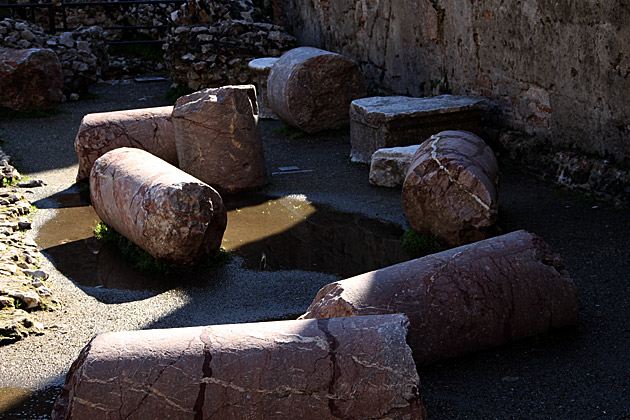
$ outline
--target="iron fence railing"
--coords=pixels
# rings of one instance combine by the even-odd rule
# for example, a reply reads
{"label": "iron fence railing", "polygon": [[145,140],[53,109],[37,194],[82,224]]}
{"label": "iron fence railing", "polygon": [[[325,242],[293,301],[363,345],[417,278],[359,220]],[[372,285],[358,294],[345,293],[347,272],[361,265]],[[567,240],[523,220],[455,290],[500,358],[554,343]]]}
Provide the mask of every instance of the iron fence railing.
{"label": "iron fence railing", "polygon": [[[38,8],[47,8],[49,21],[48,32],[52,34],[77,29],[77,27],[68,27],[67,20],[66,8],[92,7],[96,6],[115,7],[126,7],[136,5],[181,4],[186,3],[187,0],[129,0],[127,1],[104,1],[64,2],[56,4],[52,2],[37,3],[9,4],[0,4],[0,10],[5,9],[9,9],[10,11],[23,9],[30,10],[32,21],[35,21],[35,10]],[[136,26],[104,26],[103,29],[110,30],[130,30],[153,29],[164,30],[168,27],[165,25],[138,25]],[[136,40],[132,41],[107,41],[111,44],[157,43],[162,43],[162,40]],[[56,20],[57,13],[61,13],[61,27],[57,27]]]}

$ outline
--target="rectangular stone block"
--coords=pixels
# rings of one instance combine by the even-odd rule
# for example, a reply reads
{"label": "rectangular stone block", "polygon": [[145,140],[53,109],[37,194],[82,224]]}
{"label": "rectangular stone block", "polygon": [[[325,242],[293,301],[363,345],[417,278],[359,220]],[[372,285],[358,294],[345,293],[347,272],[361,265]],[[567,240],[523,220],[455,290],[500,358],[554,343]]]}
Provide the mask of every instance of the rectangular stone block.
{"label": "rectangular stone block", "polygon": [[380,97],[373,97],[358,99],[352,102],[350,108],[351,148],[351,158],[353,162],[370,163],[371,156],[378,149],[413,145],[422,143],[430,136],[446,130],[463,130],[476,132],[478,122],[484,112],[481,108],[484,99],[465,96],[442,95],[437,97],[417,98],[402,96]]}

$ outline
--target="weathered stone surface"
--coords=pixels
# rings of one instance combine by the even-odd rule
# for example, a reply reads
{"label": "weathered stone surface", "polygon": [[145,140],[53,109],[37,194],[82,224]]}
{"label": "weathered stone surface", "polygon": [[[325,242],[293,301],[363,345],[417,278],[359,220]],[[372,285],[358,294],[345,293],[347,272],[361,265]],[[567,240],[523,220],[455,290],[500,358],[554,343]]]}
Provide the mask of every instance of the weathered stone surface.
{"label": "weathered stone surface", "polygon": [[372,156],[369,177],[369,182],[373,185],[388,187],[401,187],[404,181],[413,157],[420,145],[413,145],[405,147],[385,148],[377,150]]}
{"label": "weathered stone surface", "polygon": [[278,118],[269,106],[267,96],[267,79],[272,66],[277,62],[278,58],[272,57],[266,57],[262,58],[258,58],[253,60],[248,63],[248,67],[256,73],[257,79],[257,97],[259,113],[260,118],[276,119],[277,121]]}
{"label": "weathered stone surface", "polygon": [[431,137],[421,144],[413,158],[403,185],[402,195],[403,209],[412,228],[418,232],[432,234],[451,247],[480,240],[487,237],[496,220],[498,211],[498,165],[493,152],[482,139],[472,133],[461,131],[445,131]]}
{"label": "weathered stone surface", "polygon": [[479,108],[483,103],[483,99],[463,96],[443,95],[438,97],[416,98],[401,96],[379,97],[372,97],[355,100],[350,104],[351,150],[351,161],[369,163],[372,155],[377,149],[419,144],[432,135],[445,130],[464,130],[476,132],[478,121],[484,112]]}
{"label": "weathered stone surface", "polygon": [[56,402],[52,416],[54,420],[81,418],[100,420],[167,418],[172,419],[317,419],[425,419],[419,395],[419,381],[410,350],[405,341],[407,320],[403,314],[381,316],[256,323],[110,333],[99,334],[85,347],[69,371],[64,388]]}
{"label": "weathered stone surface", "polygon": [[226,211],[221,198],[215,190],[197,179],[143,150],[132,148],[118,148],[103,155],[95,162],[90,175],[90,192],[93,207],[102,221],[158,259],[181,264],[192,264],[205,255],[213,255],[219,249],[227,221]]}
{"label": "weathered stone surface", "polygon": [[[45,33],[42,28],[29,22],[6,18],[0,21],[0,30],[6,31],[6,36],[0,35],[0,46],[22,49],[35,48],[49,48],[57,54],[63,73],[63,91],[69,97],[77,92],[83,92],[92,84],[98,81],[103,71],[108,65],[108,56],[106,39],[107,35],[100,26],[87,27],[82,26],[71,32],[64,32],[58,36]],[[24,39],[24,32],[32,34]],[[24,28],[28,28],[25,32]]]}
{"label": "weathered stone surface", "polygon": [[[630,162],[630,109],[627,105],[627,93],[630,89],[630,57],[627,46],[630,42],[630,27],[627,23],[628,5],[626,0],[574,2],[525,2],[517,0],[482,0],[463,3],[430,0],[412,1],[382,1],[354,0],[320,1],[284,0],[284,17],[289,31],[297,38],[300,45],[311,45],[341,53],[359,62],[372,91],[418,96],[448,93],[479,95],[488,98],[491,105],[484,138],[502,145],[504,153],[542,174],[554,177],[557,166],[548,164],[558,152],[577,152],[582,160],[597,156],[622,169]],[[624,173],[625,192],[618,191],[620,182],[606,172],[600,183],[598,171],[593,171],[593,182],[587,184],[589,189],[630,200],[630,178]],[[611,180],[615,191],[609,190]]]}
{"label": "weathered stone surface", "polygon": [[408,341],[413,351],[416,364],[421,365],[483,349],[544,332],[550,329],[576,324],[578,315],[577,296],[575,287],[561,260],[540,237],[524,231],[512,233],[399,264],[327,285],[319,291],[303,318],[318,318],[393,313],[404,313],[409,317],[410,327]]}
{"label": "weathered stone surface", "polygon": [[349,109],[351,101],[366,96],[366,87],[363,75],[357,64],[350,59],[339,54],[310,47],[300,47],[289,51],[281,56],[271,69],[267,83],[267,90],[270,107],[281,120],[290,125],[310,133],[328,129],[335,129],[349,125]]}
{"label": "weathered stone surface", "polygon": [[240,86],[226,86],[216,89],[206,89],[178,99],[172,114],[178,158],[180,168],[212,186],[222,194],[239,192],[259,187],[266,183],[266,174],[262,142],[258,126],[258,111],[254,85],[242,85]]}
{"label": "weathered stone surface", "polygon": [[84,179],[89,177],[92,166],[97,159],[108,151],[121,147],[132,147],[144,150],[174,165],[178,163],[176,146],[171,118],[172,106],[87,114],[82,120],[74,144],[79,162],[77,181]]}
{"label": "weathered stone surface", "polygon": [[19,50],[0,48],[0,107],[10,108],[18,111],[38,108],[45,109],[52,109],[61,102],[63,97],[63,77],[60,63],[55,53],[48,49],[23,49]]}
{"label": "weathered stone surface", "polygon": [[165,46],[165,59],[175,84],[197,90],[209,87],[218,87],[232,84],[255,83],[256,73],[248,67],[248,62],[257,57],[278,57],[285,51],[296,46],[295,38],[288,34],[283,26],[273,25],[263,9],[261,3],[248,0],[235,1],[213,0],[190,0],[171,15],[171,20]]}

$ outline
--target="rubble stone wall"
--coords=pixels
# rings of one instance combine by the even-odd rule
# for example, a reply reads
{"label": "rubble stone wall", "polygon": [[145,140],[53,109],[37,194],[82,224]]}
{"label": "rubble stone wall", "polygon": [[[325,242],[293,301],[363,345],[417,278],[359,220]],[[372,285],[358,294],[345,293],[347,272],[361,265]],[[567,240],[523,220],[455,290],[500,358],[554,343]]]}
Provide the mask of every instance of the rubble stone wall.
{"label": "rubble stone wall", "polygon": [[[481,95],[492,100],[491,117],[486,135],[503,152],[569,185],[601,192],[612,197],[630,200],[630,111],[624,93],[630,91],[630,4],[624,0],[598,1],[563,0],[552,2],[532,0],[480,0],[463,2],[451,0],[311,0],[283,0],[284,22],[300,44],[326,49],[346,55],[360,62],[373,93],[382,91],[414,96],[444,93]],[[580,157],[571,160],[580,170],[567,170],[566,152],[577,153]],[[580,174],[574,179],[569,178],[574,171]]]}
{"label": "rubble stone wall", "polygon": [[296,46],[295,39],[284,31],[283,27],[270,23],[270,18],[249,0],[236,1],[200,0],[190,0],[171,16],[171,22],[165,47],[165,59],[175,84],[197,90],[209,87],[218,87],[230,84],[256,83],[256,75],[248,66],[248,62],[255,58],[280,56],[283,52]]}
{"label": "rubble stone wall", "polygon": [[104,31],[99,27],[81,28],[71,32],[65,32],[58,35],[52,35],[45,33],[41,27],[26,21],[6,18],[0,21],[0,47],[20,49],[37,48],[49,48],[57,54],[62,67],[64,83],[63,91],[67,95],[85,91],[90,85],[98,81],[108,64],[107,46]]}

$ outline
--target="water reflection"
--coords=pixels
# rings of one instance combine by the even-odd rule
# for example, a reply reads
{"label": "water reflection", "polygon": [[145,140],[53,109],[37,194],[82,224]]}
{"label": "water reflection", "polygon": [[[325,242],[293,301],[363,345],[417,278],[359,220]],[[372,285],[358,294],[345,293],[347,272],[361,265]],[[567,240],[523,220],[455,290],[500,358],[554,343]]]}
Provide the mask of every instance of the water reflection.
{"label": "water reflection", "polygon": [[[228,223],[222,246],[244,261],[245,267],[254,270],[283,270],[296,269],[334,274],[340,277],[348,277],[410,259],[401,246],[402,229],[396,225],[354,214],[336,212],[324,207],[315,205],[295,196],[275,199],[259,195],[242,195],[235,197],[226,197],[225,202],[228,213]],[[60,271],[82,286],[122,289],[164,291],[182,284],[188,278],[197,277],[195,271],[177,276],[177,284],[173,284],[173,279],[157,275],[148,275],[140,272],[116,250],[102,244],[93,237],[93,230],[99,220],[90,205],[76,206],[74,202],[72,207],[58,209],[57,215],[40,229],[36,241],[49,254]]]}
{"label": "water reflection", "polygon": [[53,386],[37,390],[18,388],[0,388],[0,418],[7,420],[39,420],[50,419],[52,408],[55,400],[61,391],[62,386]]}

